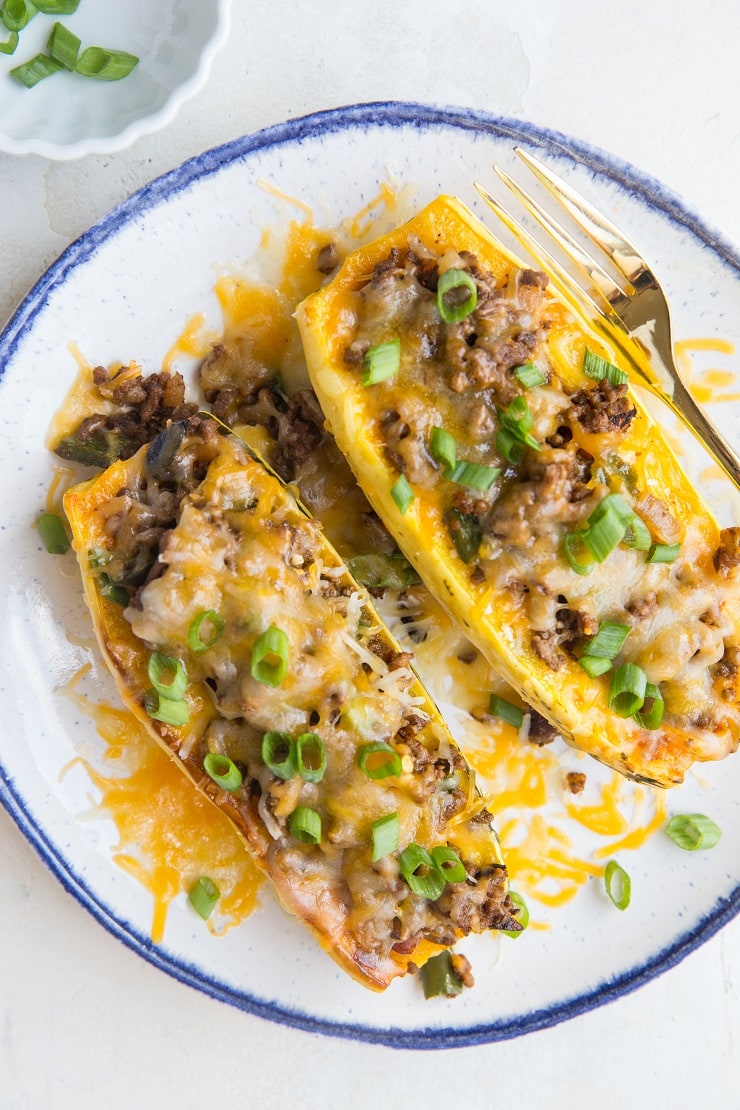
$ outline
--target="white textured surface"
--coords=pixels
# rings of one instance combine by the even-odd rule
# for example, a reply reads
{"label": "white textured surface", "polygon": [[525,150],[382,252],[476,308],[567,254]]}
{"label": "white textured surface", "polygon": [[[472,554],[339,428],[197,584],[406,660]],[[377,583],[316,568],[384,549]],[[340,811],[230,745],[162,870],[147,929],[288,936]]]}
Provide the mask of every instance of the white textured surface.
{"label": "white textured surface", "polygon": [[[443,1107],[464,1097],[472,1107],[589,1105],[689,1107],[708,1096],[726,1106],[737,1106],[738,1037],[740,1026],[740,923],[734,923],[667,975],[627,998],[558,1028],[503,1044],[432,1054],[402,1052],[324,1039],[277,1027],[222,1006],[166,978],[111,939],[49,876],[4,813],[0,813],[0,876],[4,893],[0,927],[0,1107],[189,1106],[229,1099],[250,1107],[326,1106]],[[574,0],[516,5],[379,1],[370,8],[321,0],[296,9],[236,0],[232,35],[207,86],[169,129],[117,155],[65,164],[0,156],[0,179],[4,188],[4,251],[0,257],[0,316],[6,316],[40,273],[68,242],[133,189],[201,149],[290,116],[354,101],[405,99],[467,105],[531,121],[592,142],[655,175],[737,242],[740,236],[736,189],[740,160],[736,47],[740,19],[723,0],[705,4],[701,15],[685,0],[622,3],[618,9]]]}
{"label": "white textured surface", "polygon": [[97,5],[84,4],[73,14],[63,17],[63,25],[81,40],[81,52],[92,45],[129,52],[140,59],[133,72],[122,82],[101,82],[62,72],[40,82],[30,91],[5,76],[9,71],[45,51],[55,16],[39,13],[21,33],[15,54],[1,57],[2,91],[0,98],[0,149],[15,154],[33,153],[52,158],[75,158],[86,154],[121,150],[142,135],[150,134],[171,122],[182,104],[206,81],[213,59],[229,33],[230,0],[126,0],[97,0]]}

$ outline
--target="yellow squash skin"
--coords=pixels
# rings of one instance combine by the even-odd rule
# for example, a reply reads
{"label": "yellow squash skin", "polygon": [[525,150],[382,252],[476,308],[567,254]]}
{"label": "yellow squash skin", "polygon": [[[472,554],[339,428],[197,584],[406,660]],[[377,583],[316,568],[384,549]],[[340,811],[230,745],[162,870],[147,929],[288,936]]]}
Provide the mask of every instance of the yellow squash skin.
{"label": "yellow squash skin", "polygon": [[[85,597],[102,652],[125,705],[198,788],[227,815],[245,840],[256,861],[273,882],[283,907],[305,924],[335,961],[364,986],[380,991],[409,970],[410,960],[418,967],[441,948],[425,940],[382,956],[365,948],[357,928],[351,901],[337,876],[339,849],[328,849],[328,874],[336,879],[334,885],[305,882],[284,861],[303,847],[295,842],[281,856],[260,813],[257,794],[235,795],[221,788],[204,772],[202,743],[210,724],[219,719],[219,709],[205,681],[192,678],[186,692],[191,720],[180,729],[150,718],[145,709],[145,694],[151,683],[146,670],[151,651],[162,644],[146,643],[137,637],[123,607],[101,594],[88,552],[105,550],[111,546],[110,507],[123,490],[135,489],[145,471],[146,447],[128,460],[117,462],[95,478],[70,489],[63,504],[72,529],[73,543],[81,568]],[[283,483],[249,455],[233,437],[222,437],[219,456],[210,466],[207,479],[199,489],[195,503],[202,504],[232,479],[247,479],[268,498],[283,526],[296,531],[307,524],[307,515]],[[488,823],[474,820],[483,804],[475,789],[473,773],[459,760],[459,783],[467,798],[465,806],[446,826],[443,837],[464,859],[505,874],[498,839]],[[351,579],[340,559],[313,521],[308,522],[323,567],[336,568],[335,582],[360,594],[371,624],[393,653],[400,650],[396,641],[383,626],[366,592]],[[437,843],[430,810],[414,798],[415,781],[405,766],[396,786],[399,809],[408,816],[419,842]],[[455,744],[431,699],[415,675],[409,691],[430,722],[418,735],[423,744]],[[374,787],[356,770],[354,756],[341,781],[337,805],[363,808]],[[362,849],[354,847],[348,856],[350,868]]]}
{"label": "yellow squash skin", "polygon": [[[399,474],[387,456],[380,421],[378,389],[363,387],[357,366],[348,365],[343,356],[354,334],[357,294],[393,247],[407,248],[411,236],[439,256],[448,250],[473,252],[481,265],[502,281],[513,267],[521,267],[466,208],[454,198],[440,197],[404,226],[350,255],[330,283],[301,303],[297,315],[310,377],[330,428],[369,501],[430,590],[500,674],[571,743],[627,775],[662,786],[679,783],[694,759],[718,759],[736,748],[738,741],[738,688],[736,675],[725,683],[720,724],[700,737],[666,724],[652,731],[616,716],[607,705],[608,678],[591,679],[572,657],[560,670],[551,670],[533,650],[521,607],[511,593],[484,582],[471,581],[470,569],[456,553],[434,490],[414,487],[414,501],[402,515],[390,492]],[[662,434],[637,403],[637,414],[623,441],[632,458],[639,489],[659,494],[679,523],[691,526],[694,571],[712,588],[724,588],[722,607],[734,627],[727,644],[740,642],[737,585],[721,582],[711,562],[720,539],[718,526],[679,467]],[[586,335],[564,305],[550,298],[549,360],[565,388],[583,387],[582,358],[586,343],[614,363],[619,361],[599,337]],[[605,436],[595,437],[580,429],[573,432],[579,446],[596,455],[595,439],[603,455]]]}

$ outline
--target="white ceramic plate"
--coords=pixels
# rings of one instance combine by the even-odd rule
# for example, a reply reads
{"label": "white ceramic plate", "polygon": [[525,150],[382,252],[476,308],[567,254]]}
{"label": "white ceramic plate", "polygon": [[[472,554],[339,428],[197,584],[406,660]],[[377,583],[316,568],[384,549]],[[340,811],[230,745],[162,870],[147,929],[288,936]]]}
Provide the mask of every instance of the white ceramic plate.
{"label": "white ceramic plate", "polygon": [[[209,75],[213,59],[229,34],[231,0],[83,0],[73,15],[55,17],[38,13],[20,34],[19,44],[13,56],[0,55],[0,150],[17,154],[35,153],[53,159],[73,159],[89,153],[107,153],[122,149],[143,135],[151,133],[171,123],[182,104],[200,89]],[[27,90],[8,76],[10,70],[45,50],[50,31],[56,18],[77,35],[84,47],[93,45],[130,52],[140,58],[138,66],[124,79],[110,83],[58,72]]]}
{"label": "white ceramic plate", "polygon": [[[712,852],[682,853],[661,833],[629,859],[634,895],[628,911],[620,914],[606,900],[600,883],[592,883],[552,916],[548,931],[529,931],[517,941],[487,937],[463,945],[475,968],[476,987],[457,1000],[424,1002],[415,980],[397,983],[382,997],[369,993],[341,974],[304,931],[270,900],[242,926],[216,941],[184,904],[171,907],[164,944],[150,943],[151,900],[144,890],[111,861],[112,826],[78,817],[89,807],[90,783],[82,769],[59,776],[83,744],[101,745],[94,730],[55,689],[70,678],[88,656],[66,637],[69,630],[90,637],[73,563],[45,555],[30,524],[43,504],[52,467],[42,443],[48,422],[77,368],[66,346],[73,339],[89,359],[104,363],[133,357],[154,371],[191,314],[201,309],[217,329],[221,319],[212,290],[216,267],[242,263],[256,250],[262,228],[276,224],[277,199],[259,184],[266,181],[312,205],[320,223],[332,223],[359,210],[389,177],[416,183],[419,206],[445,190],[479,209],[471,180],[490,180],[493,160],[513,169],[515,143],[539,153],[632,234],[667,282],[679,338],[698,335],[740,341],[736,308],[740,285],[740,263],[732,248],[657,184],[637,171],[575,141],[530,126],[463,111],[383,103],[342,109],[290,122],[202,155],[137,193],[73,244],[40,280],[0,338],[2,410],[12,414],[0,443],[5,509],[0,541],[3,625],[0,703],[5,726],[0,732],[0,799],[58,878],[105,927],[152,963],[185,982],[245,1010],[310,1030],[411,1047],[446,1047],[517,1036],[607,1002],[673,965],[740,910],[740,756],[700,772],[668,797],[668,813],[704,811],[720,823],[725,835]],[[737,433],[738,406],[717,412],[726,434]],[[737,357],[722,356],[722,365],[740,372]],[[111,695],[101,676],[100,696]]]}

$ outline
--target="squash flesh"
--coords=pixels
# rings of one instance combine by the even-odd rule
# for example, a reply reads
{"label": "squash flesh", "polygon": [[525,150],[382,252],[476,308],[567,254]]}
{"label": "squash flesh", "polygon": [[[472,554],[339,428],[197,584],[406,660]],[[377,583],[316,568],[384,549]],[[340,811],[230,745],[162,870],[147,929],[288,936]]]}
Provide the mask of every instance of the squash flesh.
{"label": "squash flesh", "polygon": [[[572,417],[573,398],[588,383],[580,367],[586,344],[616,362],[602,340],[584,334],[563,305],[548,297],[546,336],[534,350],[553,375],[545,388],[529,393],[536,430],[557,427],[548,421],[547,404],[560,405],[575,449],[595,460],[590,473],[616,455],[629,460],[629,492],[615,462],[600,495],[617,490],[635,498],[649,493],[664,505],[666,518],[678,523],[682,539],[681,561],[674,568],[646,566],[644,556],[620,546],[599,574],[580,576],[566,566],[560,545],[564,527],[554,519],[551,536],[538,537],[534,554],[488,535],[478,565],[485,570],[485,582],[471,581],[471,567],[460,558],[451,539],[448,498],[429,452],[429,430],[440,423],[466,448],[466,458],[489,465],[497,460],[492,445],[496,422],[488,439],[468,435],[470,400],[445,381],[445,357],[420,353],[419,327],[406,328],[410,315],[397,305],[412,299],[408,288],[388,299],[389,313],[384,321],[371,286],[386,282],[393,251],[437,259],[437,269],[470,251],[501,288],[510,283],[519,265],[457,200],[441,197],[403,227],[351,255],[329,285],[304,301],[297,314],[310,377],[332,432],[370,502],[427,586],[501,675],[575,745],[630,776],[663,785],[679,782],[694,759],[718,759],[737,747],[739,731],[736,654],[740,640],[740,618],[734,573],[719,574],[713,562],[722,540],[717,524],[681,471],[662,435],[638,404],[626,430],[599,432]],[[549,665],[534,649],[530,613],[509,583],[518,575],[554,597],[566,594],[568,605],[603,619],[620,619],[632,624],[626,651],[662,677],[667,713],[661,728],[647,729],[616,716],[607,705],[608,679],[589,679],[572,654]],[[383,341],[399,334],[402,353],[400,370],[392,380],[363,388],[352,344]],[[393,437],[394,426],[389,414],[397,414],[423,446],[411,457]],[[415,500],[401,513],[391,491],[401,472],[410,480]],[[652,596],[660,598],[650,619],[634,620],[627,607]],[[678,678],[661,670],[666,656],[687,656]],[[422,289],[413,312],[432,318],[436,309]],[[437,316],[428,329],[436,344],[447,342]],[[505,497],[520,478],[507,475],[499,492]],[[584,493],[596,504],[598,480],[592,477]],[[495,515],[498,492],[481,512]],[[694,683],[694,700],[687,694],[687,674]],[[484,387],[477,392],[494,408]],[[692,650],[700,661],[691,671]]]}

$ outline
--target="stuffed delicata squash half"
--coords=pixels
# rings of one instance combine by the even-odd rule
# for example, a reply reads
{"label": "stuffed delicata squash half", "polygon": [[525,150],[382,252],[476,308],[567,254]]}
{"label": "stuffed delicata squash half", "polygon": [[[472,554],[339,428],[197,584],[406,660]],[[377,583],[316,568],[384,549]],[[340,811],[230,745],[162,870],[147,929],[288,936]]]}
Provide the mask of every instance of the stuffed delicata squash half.
{"label": "stuffed delicata squash half", "polygon": [[65,505],[98,638],[124,702],[197,784],[233,821],[275,887],[283,906],[307,925],[335,960],[365,985],[377,989],[468,932],[517,927],[497,839],[472,777],[435,707],[364,591],[353,581],[332,547],[281,481],[255,460],[236,436],[222,434],[213,419],[196,416],[165,429],[150,445],[66,493]]}
{"label": "stuffed delicata squash half", "polygon": [[400,229],[353,253],[330,283],[302,303],[298,316],[310,377],[331,429],[371,503],[425,583],[505,679],[574,745],[630,776],[664,786],[681,781],[692,761],[721,758],[736,748],[740,731],[737,652],[740,645],[740,528],[720,529],[680,469],[659,430],[635,401],[627,377],[600,340],[583,332],[565,306],[548,292],[546,275],[522,267],[457,200],[441,197]]}

